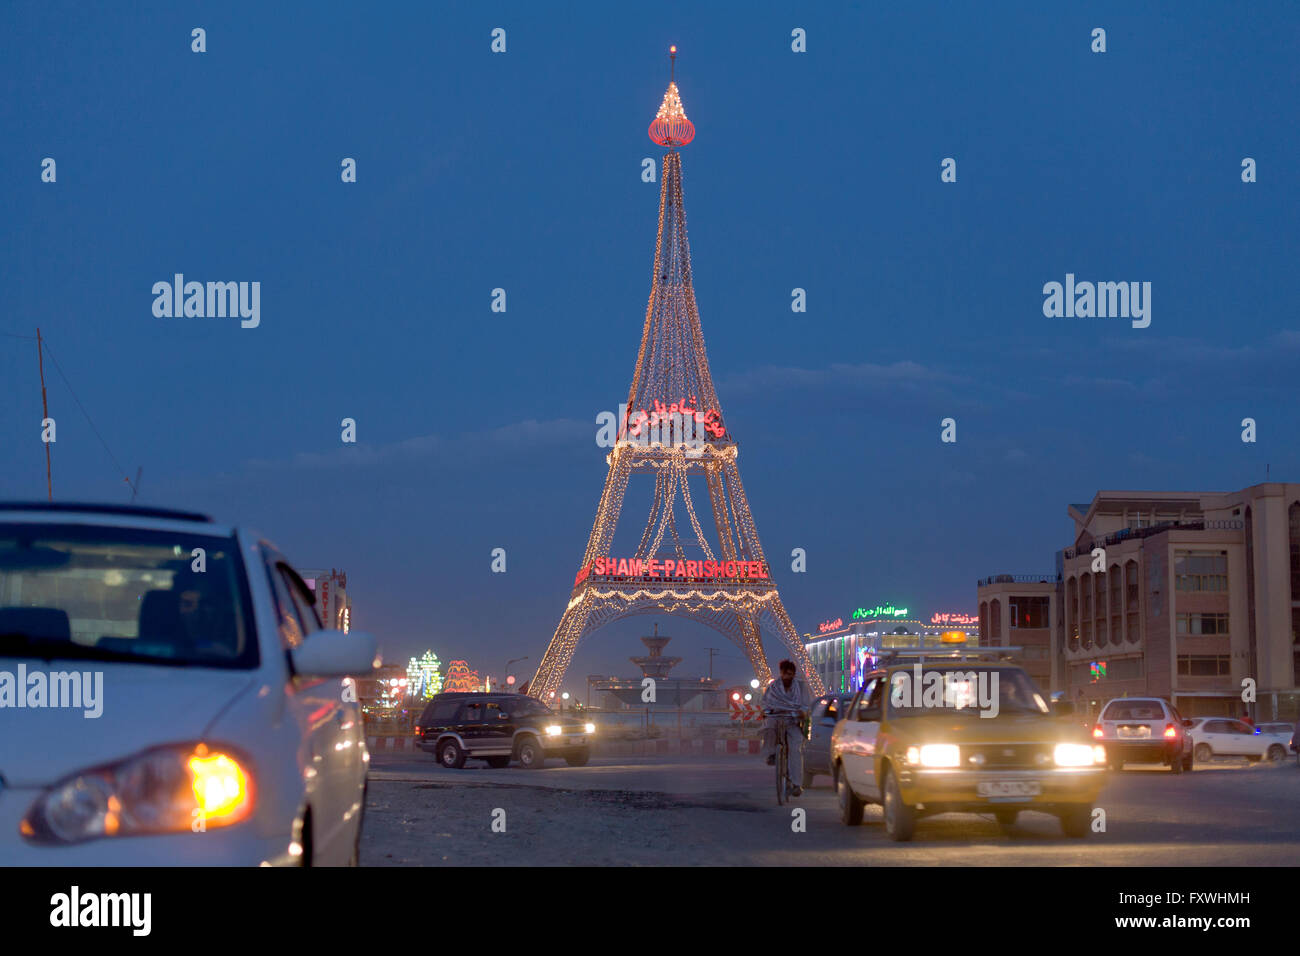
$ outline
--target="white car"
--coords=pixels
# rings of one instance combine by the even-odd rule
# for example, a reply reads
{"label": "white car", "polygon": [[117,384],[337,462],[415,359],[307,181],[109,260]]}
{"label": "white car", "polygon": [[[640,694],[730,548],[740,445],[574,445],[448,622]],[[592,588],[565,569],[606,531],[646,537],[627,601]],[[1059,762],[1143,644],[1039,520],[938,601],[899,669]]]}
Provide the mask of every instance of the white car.
{"label": "white car", "polygon": [[10,865],[339,865],[357,862],[369,759],[353,678],[372,672],[375,640],[367,634],[321,629],[312,593],[275,548],[254,535],[190,513],[122,506],[0,504],[0,859]]}
{"label": "white car", "polygon": [[1264,722],[1259,724],[1260,732],[1262,736],[1271,736],[1286,746],[1289,753],[1296,754],[1296,748],[1293,743],[1296,735],[1297,725],[1292,723],[1276,722]]}
{"label": "white car", "polygon": [[1203,762],[1214,756],[1243,756],[1252,761],[1257,761],[1263,758],[1278,762],[1286,758],[1289,735],[1285,738],[1272,734],[1267,734],[1243,721],[1229,718],[1202,718],[1194,721],[1189,733],[1194,745],[1196,762]]}

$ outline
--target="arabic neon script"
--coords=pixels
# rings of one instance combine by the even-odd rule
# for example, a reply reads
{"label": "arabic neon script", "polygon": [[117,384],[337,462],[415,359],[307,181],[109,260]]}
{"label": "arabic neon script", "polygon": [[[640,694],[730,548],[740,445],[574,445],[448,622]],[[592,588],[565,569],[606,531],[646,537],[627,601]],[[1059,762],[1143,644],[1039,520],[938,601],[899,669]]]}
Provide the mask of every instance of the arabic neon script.
{"label": "arabic neon script", "polygon": [[908,608],[895,608],[891,605],[879,606],[872,609],[866,609],[860,608],[855,611],[853,615],[854,620],[864,620],[885,617],[893,617],[897,618],[906,616],[908,612]]}
{"label": "arabic neon script", "polygon": [[833,621],[828,621],[822,622],[819,626],[819,632],[824,633],[837,629],[843,626],[842,618],[838,618]]}
{"label": "arabic neon script", "polygon": [[932,616],[931,623],[938,624],[973,625],[978,623],[978,616],[958,613],[937,613]]}
{"label": "arabic neon script", "polygon": [[637,411],[629,410],[627,414],[626,429],[628,434],[633,437],[640,437],[644,428],[653,429],[672,424],[674,416],[680,416],[684,419],[688,418],[701,425],[712,437],[721,438],[727,433],[720,414],[715,408],[704,411],[698,410],[698,398],[691,395],[689,401],[684,397],[678,402],[673,402],[667,405],[656,399],[651,408]]}

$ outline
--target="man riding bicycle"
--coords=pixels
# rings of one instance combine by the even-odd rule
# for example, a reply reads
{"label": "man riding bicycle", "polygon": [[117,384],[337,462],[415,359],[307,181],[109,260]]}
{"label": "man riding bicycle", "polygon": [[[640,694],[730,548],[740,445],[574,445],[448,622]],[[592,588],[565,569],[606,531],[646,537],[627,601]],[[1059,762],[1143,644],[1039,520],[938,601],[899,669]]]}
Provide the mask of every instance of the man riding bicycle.
{"label": "man riding bicycle", "polygon": [[802,793],[798,782],[802,780],[805,735],[800,722],[806,720],[811,708],[811,695],[806,683],[801,679],[796,679],[797,667],[791,660],[782,660],[779,665],[780,677],[771,681],[763,691],[762,706],[766,717],[764,733],[764,754],[768,765],[774,765],[779,732],[785,734],[789,756],[789,775],[793,783],[791,795],[798,796]]}

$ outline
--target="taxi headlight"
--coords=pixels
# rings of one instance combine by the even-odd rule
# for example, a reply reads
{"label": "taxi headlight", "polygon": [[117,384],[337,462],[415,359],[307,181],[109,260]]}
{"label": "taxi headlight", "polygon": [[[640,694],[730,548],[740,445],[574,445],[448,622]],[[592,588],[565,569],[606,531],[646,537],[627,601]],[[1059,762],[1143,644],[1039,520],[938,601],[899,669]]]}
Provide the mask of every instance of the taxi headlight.
{"label": "taxi headlight", "polygon": [[1058,767],[1086,767],[1091,766],[1096,762],[1096,751],[1100,748],[1090,745],[1074,743],[1061,743],[1055,746],[1054,757],[1055,762]]}
{"label": "taxi headlight", "polygon": [[947,744],[928,744],[918,747],[909,747],[906,753],[907,762],[912,765],[918,765],[931,768],[950,768],[959,766],[960,762],[959,749],[957,745]]}
{"label": "taxi headlight", "polygon": [[558,736],[562,733],[562,729],[560,725],[548,725],[545,729],[546,734],[549,736]]}
{"label": "taxi headlight", "polygon": [[585,733],[590,734],[594,733],[596,729],[594,723],[586,723],[584,726]]}
{"label": "taxi headlight", "polygon": [[110,765],[90,769],[70,776],[42,793],[20,824],[21,835],[34,842],[71,844],[99,838],[175,832],[198,832],[239,822],[250,815],[253,805],[253,789],[250,771],[232,753],[199,743],[155,748]]}

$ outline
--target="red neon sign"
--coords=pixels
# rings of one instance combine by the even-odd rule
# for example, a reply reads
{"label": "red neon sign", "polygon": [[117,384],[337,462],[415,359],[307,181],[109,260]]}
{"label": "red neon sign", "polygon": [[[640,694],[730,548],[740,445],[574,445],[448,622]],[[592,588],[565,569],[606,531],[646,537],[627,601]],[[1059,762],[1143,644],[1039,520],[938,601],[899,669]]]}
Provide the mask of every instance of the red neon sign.
{"label": "red neon sign", "polygon": [[633,437],[641,437],[643,429],[653,429],[672,424],[672,416],[681,416],[682,420],[689,419],[702,426],[713,437],[720,438],[727,434],[720,413],[715,409],[701,411],[696,407],[699,399],[695,396],[690,396],[689,402],[684,396],[680,402],[673,402],[667,405],[658,400],[654,400],[652,408],[636,411],[629,409],[625,425],[627,434]]}
{"label": "red neon sign", "polygon": [[769,578],[768,569],[762,561],[732,561],[657,559],[617,559],[601,557],[596,559],[590,567],[581,569],[575,582],[575,587],[589,574],[594,577],[629,577],[670,578],[691,580],[728,579],[761,580]]}
{"label": "red neon sign", "polygon": [[819,632],[824,633],[837,629],[843,626],[842,618],[837,618],[836,620],[823,622],[819,626]]}
{"label": "red neon sign", "polygon": [[931,623],[934,624],[972,625],[980,623],[977,615],[970,615],[958,613],[937,613],[932,616]]}

